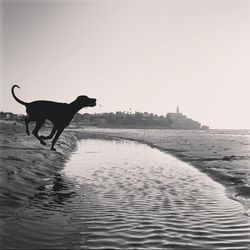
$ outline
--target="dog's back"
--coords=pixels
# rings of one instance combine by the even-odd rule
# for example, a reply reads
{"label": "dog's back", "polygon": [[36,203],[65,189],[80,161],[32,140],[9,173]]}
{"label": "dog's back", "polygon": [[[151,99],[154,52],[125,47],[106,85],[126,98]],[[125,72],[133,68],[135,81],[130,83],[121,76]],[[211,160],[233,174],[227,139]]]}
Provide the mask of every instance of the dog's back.
{"label": "dog's back", "polygon": [[68,111],[69,109],[69,104],[65,103],[61,103],[49,101],[45,101],[43,100],[41,101],[35,101],[30,103],[26,105],[26,111],[29,116],[33,119],[35,120],[40,119],[48,119],[54,122],[59,119],[59,120],[64,119],[68,117],[70,112]]}

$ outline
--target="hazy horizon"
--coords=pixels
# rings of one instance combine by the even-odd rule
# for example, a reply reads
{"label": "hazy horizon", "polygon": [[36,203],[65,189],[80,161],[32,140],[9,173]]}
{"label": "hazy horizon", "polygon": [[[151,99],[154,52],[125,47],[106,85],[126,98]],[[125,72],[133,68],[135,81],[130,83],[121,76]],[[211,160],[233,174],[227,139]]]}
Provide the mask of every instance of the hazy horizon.
{"label": "hazy horizon", "polygon": [[21,88],[14,91],[20,99],[28,102],[36,100],[49,100],[61,102],[72,102],[79,94],[97,98],[97,107],[84,109],[80,113],[91,113],[125,111],[154,113],[164,115],[169,112],[175,112],[178,105],[181,112],[189,117],[213,128],[250,129],[250,119],[248,111],[250,105],[249,44],[249,22],[250,8],[248,0],[145,0],[116,0],[92,0],[52,1],[28,0],[22,1],[4,0],[1,4],[1,70],[1,95],[0,110],[25,114],[25,108],[14,101],[10,91],[12,85],[17,83]]}

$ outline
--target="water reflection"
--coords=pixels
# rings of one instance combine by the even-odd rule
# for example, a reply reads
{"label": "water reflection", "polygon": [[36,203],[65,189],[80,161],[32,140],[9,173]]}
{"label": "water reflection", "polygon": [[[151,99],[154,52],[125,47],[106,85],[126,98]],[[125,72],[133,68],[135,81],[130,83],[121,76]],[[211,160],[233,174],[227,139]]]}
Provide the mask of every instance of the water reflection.
{"label": "water reflection", "polygon": [[74,191],[75,187],[74,183],[66,179],[62,174],[59,173],[53,176],[52,176],[50,181],[44,185],[42,185],[36,188],[37,192],[34,196],[30,198],[30,202],[31,207],[35,202],[35,205],[42,206],[61,206],[65,204],[68,200],[72,198],[76,195],[76,191]]}

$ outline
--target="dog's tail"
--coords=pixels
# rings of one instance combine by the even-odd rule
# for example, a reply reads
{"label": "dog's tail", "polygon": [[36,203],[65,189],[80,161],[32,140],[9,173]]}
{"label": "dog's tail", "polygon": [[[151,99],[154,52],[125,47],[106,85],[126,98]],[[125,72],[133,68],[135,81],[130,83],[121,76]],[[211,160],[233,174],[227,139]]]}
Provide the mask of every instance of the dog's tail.
{"label": "dog's tail", "polygon": [[15,87],[20,88],[18,85],[13,85],[11,91],[14,98],[17,102],[21,104],[26,106],[27,104],[28,103],[24,102],[18,98],[16,96],[14,92],[14,89]]}

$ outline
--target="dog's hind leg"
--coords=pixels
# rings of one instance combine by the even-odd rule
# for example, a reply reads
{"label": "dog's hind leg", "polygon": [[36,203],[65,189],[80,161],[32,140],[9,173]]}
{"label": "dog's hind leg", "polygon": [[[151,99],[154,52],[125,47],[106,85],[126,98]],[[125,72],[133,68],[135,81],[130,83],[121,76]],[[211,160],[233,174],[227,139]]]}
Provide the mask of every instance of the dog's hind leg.
{"label": "dog's hind leg", "polygon": [[52,141],[52,143],[51,150],[56,151],[56,148],[55,150],[54,146],[57,140],[63,131],[64,130],[64,126],[63,128],[60,128],[58,129],[54,138]]}
{"label": "dog's hind leg", "polygon": [[27,135],[30,135],[28,124],[31,120],[30,117],[27,117],[24,119],[26,128],[25,133],[26,131]]}
{"label": "dog's hind leg", "polygon": [[48,136],[44,136],[42,135],[41,134],[40,139],[45,140],[52,139],[54,135],[57,130],[58,129],[54,126],[51,132]]}
{"label": "dog's hind leg", "polygon": [[39,140],[42,145],[46,145],[46,143],[39,137],[38,132],[40,128],[41,128],[45,121],[46,120],[38,120],[40,121],[36,121],[36,125],[32,133],[33,133],[34,136]]}

